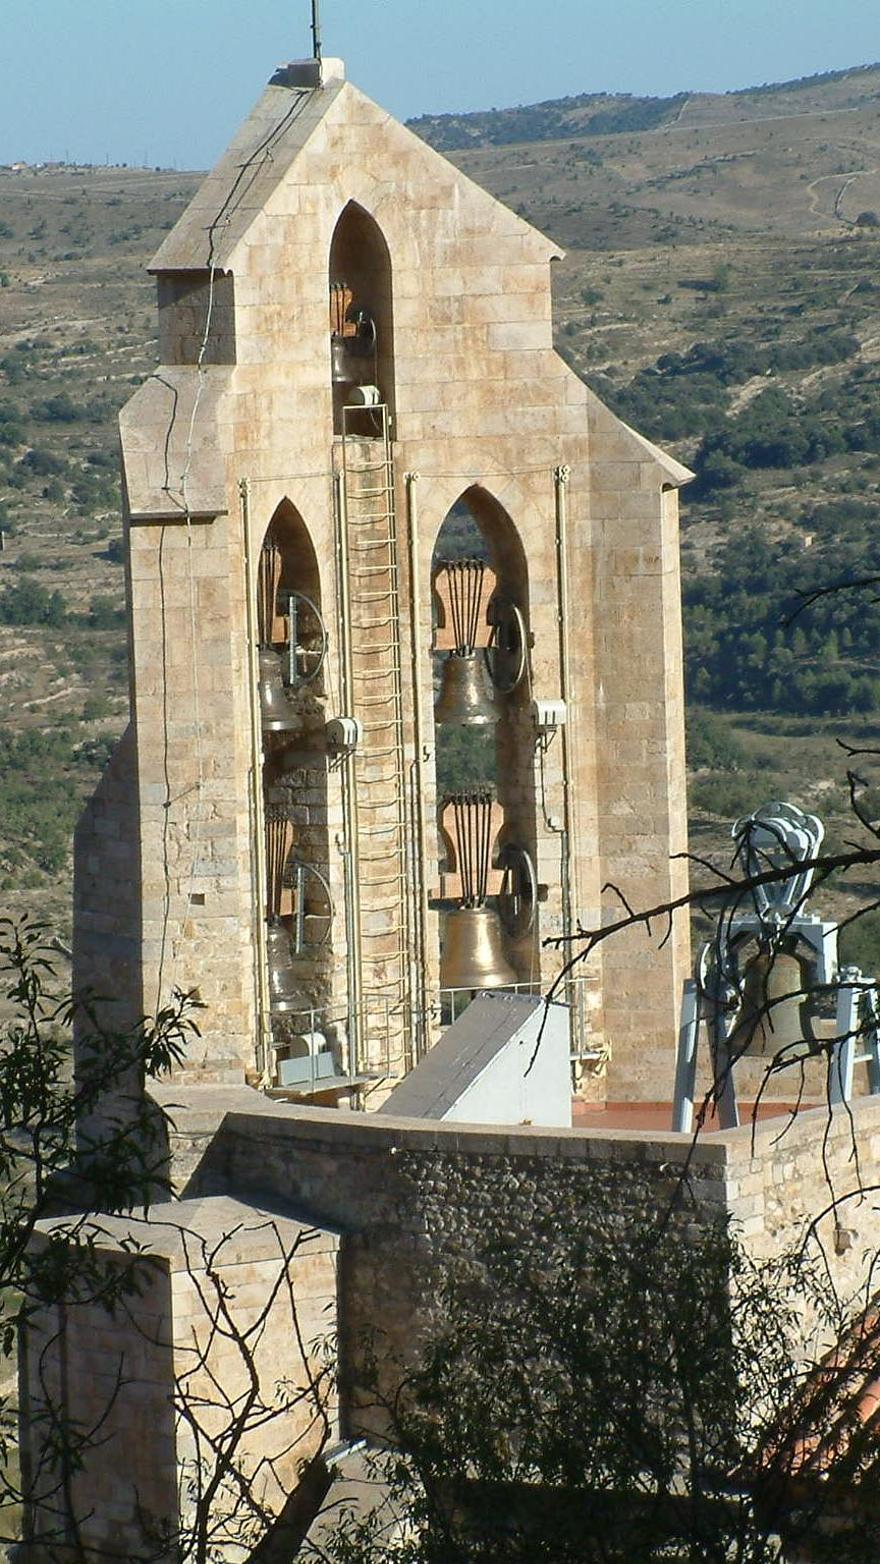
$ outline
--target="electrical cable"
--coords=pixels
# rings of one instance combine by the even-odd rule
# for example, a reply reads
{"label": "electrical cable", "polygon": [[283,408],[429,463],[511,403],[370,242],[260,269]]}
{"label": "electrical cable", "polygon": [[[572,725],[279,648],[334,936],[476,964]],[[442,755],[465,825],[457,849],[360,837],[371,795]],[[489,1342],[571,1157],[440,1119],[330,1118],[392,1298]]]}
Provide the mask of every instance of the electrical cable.
{"label": "electrical cable", "polygon": [[[448,478],[467,480],[469,487],[480,488],[491,482],[502,483],[511,477],[544,475],[557,463],[555,459],[527,467],[506,468],[495,472],[484,471],[477,475],[471,470],[464,472],[433,470],[423,464],[419,463],[419,474],[422,479],[428,481],[433,479]],[[269,483],[273,484],[305,481],[333,477],[332,467],[315,471],[251,476],[249,480],[252,484]],[[589,461],[566,463],[572,473],[591,470]]]}

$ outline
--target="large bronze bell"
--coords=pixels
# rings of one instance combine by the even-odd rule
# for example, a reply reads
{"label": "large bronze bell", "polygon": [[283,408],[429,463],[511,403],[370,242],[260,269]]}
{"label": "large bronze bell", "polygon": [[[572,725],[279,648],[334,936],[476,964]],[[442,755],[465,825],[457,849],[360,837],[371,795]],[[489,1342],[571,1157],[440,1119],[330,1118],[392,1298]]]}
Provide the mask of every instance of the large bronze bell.
{"label": "large bronze bell", "polygon": [[504,956],[501,924],[497,912],[486,906],[453,909],[446,914],[440,973],[440,989],[479,990],[511,986],[517,983],[517,975]]}
{"label": "large bronze bell", "polygon": [[500,715],[495,703],[488,677],[485,661],[482,652],[472,651],[468,653],[450,652],[443,662],[441,690],[435,707],[435,724],[478,726],[497,723]]}
{"label": "large bronze bell", "polygon": [[268,923],[266,935],[270,1012],[279,1014],[307,1008],[304,1001],[292,955],[290,940],[287,930],[282,922],[272,918]]}
{"label": "large bronze bell", "polygon": [[742,1003],[739,1017],[729,1039],[729,1048],[734,1057],[749,1056],[772,1057],[783,1052],[787,1061],[808,1052],[815,1038],[809,993],[810,971],[793,951],[784,947],[775,951],[759,949],[745,963]]}
{"label": "large bronze bell", "polygon": [[283,681],[281,656],[272,646],[259,647],[259,692],[261,712],[261,726],[264,731],[286,731],[297,727],[299,722],[291,707]]}

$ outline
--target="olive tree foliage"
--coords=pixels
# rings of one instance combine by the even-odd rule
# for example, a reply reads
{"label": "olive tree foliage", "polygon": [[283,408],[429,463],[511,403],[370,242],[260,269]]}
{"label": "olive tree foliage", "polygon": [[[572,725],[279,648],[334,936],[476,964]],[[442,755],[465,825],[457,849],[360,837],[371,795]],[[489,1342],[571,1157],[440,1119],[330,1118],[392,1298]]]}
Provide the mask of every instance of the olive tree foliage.
{"label": "olive tree foliage", "polygon": [[[184,999],[128,1031],[114,1032],[98,1020],[98,1000],[95,996],[58,997],[48,929],[38,921],[1,919],[0,924],[0,971],[9,1018],[0,1032],[0,1359],[14,1360],[20,1331],[37,1308],[72,1294],[88,1295],[111,1310],[141,1285],[136,1263],[110,1272],[101,1256],[94,1212],[109,1213],[149,1204],[164,1173],[165,1145],[162,1120],[138,1088],[180,1059],[196,1024]],[[9,1391],[0,1398],[0,1542],[4,1541],[4,1517],[18,1512],[22,1498],[15,1471],[16,1407]],[[83,1434],[58,1424],[54,1439],[68,1443],[67,1459],[80,1460]],[[44,1243],[34,1245],[35,1230],[42,1219],[75,1211]],[[84,1044],[74,1076],[70,1036],[75,1019],[83,1032]],[[81,1128],[102,1114],[102,1135],[90,1138]]]}
{"label": "olive tree foliage", "polygon": [[551,1223],[526,1264],[500,1247],[486,1256],[482,1280],[450,1285],[438,1303],[447,1323],[433,1335],[415,1370],[390,1376],[394,1393],[379,1393],[390,1377],[377,1341],[372,1384],[391,1450],[373,1458],[373,1474],[387,1495],[366,1518],[341,1514],[333,1539],[307,1556],[333,1564],[636,1564],[674,1560],[684,1564],[774,1564],[831,1560],[865,1564],[880,1549],[880,1435],[861,1418],[859,1398],[880,1363],[877,1324],[863,1321],[836,1360],[823,1355],[819,1342],[839,1330],[837,1302],[821,1268],[799,1253],[770,1264],[756,1265],[723,1227],[682,1236],[661,1221],[635,1235],[598,1212],[577,1245],[565,1247]]}
{"label": "olive tree foliage", "polygon": [[[11,1353],[29,1293],[52,1283],[58,1296],[70,1263],[82,1277],[93,1255],[86,1226],[71,1222],[41,1256],[31,1250],[31,1240],[38,1222],[88,1199],[90,1210],[108,1213],[148,1205],[165,1176],[166,1144],[163,1117],[142,1094],[146,1079],[160,1076],[183,1057],[188,1038],[197,1030],[189,1002],[182,996],[155,1019],[116,1033],[97,1018],[102,1003],[96,996],[58,997],[48,928],[36,921],[0,919],[0,975],[10,1017],[0,1032],[0,1351]],[[84,1034],[75,1072],[72,1063],[71,1029],[77,1020]],[[100,1132],[83,1130],[100,1115]]]}
{"label": "olive tree foliage", "polygon": [[[299,1253],[307,1251],[312,1233],[259,1216],[209,1239],[163,1211],[201,1313],[197,1329],[177,1346],[172,1369],[163,1329],[152,1323],[164,1310],[162,1270],[150,1248],[160,1237],[149,1210],[156,1197],[167,1197],[167,1118],[143,1089],[181,1060],[197,1028],[192,1001],[182,993],[154,1019],[114,1032],[101,1018],[113,1009],[95,996],[59,997],[52,944],[44,924],[0,920],[0,989],[9,1017],[0,1027],[0,1371],[0,1504],[0,1551],[20,1535],[22,1507],[40,1495],[40,1559],[85,1563],[95,1557],[77,1478],[100,1455],[128,1382],[123,1365],[98,1418],[85,1424],[55,1385],[59,1346],[55,1305],[69,1318],[80,1307],[93,1319],[96,1307],[116,1319],[137,1363],[144,1354],[168,1373],[167,1402],[178,1454],[178,1514],[163,1518],[140,1513],[137,1564],[210,1564],[233,1557],[251,1564],[289,1564],[331,1482],[321,1455],[333,1432],[331,1408],[335,1373],[331,1342],[305,1342],[297,1314],[293,1277]],[[17,1460],[17,1408],[11,1386],[20,1332],[27,1327],[39,1361],[39,1459],[24,1481]],[[257,1236],[268,1282],[264,1299],[242,1312],[230,1272],[239,1246]],[[125,1213],[132,1232],[120,1244],[104,1224],[113,1213]],[[74,1072],[70,1038],[74,1021],[80,1038]],[[285,1368],[291,1356],[301,1366],[294,1375]],[[104,1561],[123,1556],[101,1548]],[[300,1479],[281,1483],[293,1467]]]}
{"label": "olive tree foliage", "polygon": [[[705,1209],[689,1213],[691,1158],[665,1209],[636,1223],[607,1208],[563,1210],[532,1234],[527,1254],[507,1250],[503,1233],[489,1234],[475,1274],[453,1271],[436,1303],[437,1326],[414,1368],[388,1366],[377,1337],[368,1384],[389,1448],[372,1462],[387,1497],[367,1516],[342,1515],[333,1540],[314,1552],[326,1564],[537,1564],[646,1564],[654,1560],[717,1564],[863,1564],[880,1555],[880,1250],[864,1255],[864,1285],[849,1299],[840,1295],[818,1233],[822,1216],[840,1211],[840,1196],[827,1169],[827,1199],[791,1252],[758,1262],[724,1221],[707,1227]],[[641,926],[658,942],[669,936],[673,918],[696,906],[711,913],[717,930],[754,908],[756,890],[791,878],[795,865],[770,861],[745,874],[740,842],[729,872],[691,858],[701,884],[680,898],[642,911],[625,902],[619,919],[577,934],[568,946],[568,972],[615,933]],[[863,783],[850,771],[853,823],[863,839],[811,860],[815,887],[880,863],[880,832],[860,801]],[[769,1051],[757,1102],[774,1076],[790,1075],[794,1100],[803,1099],[806,1062],[802,1046]],[[725,1087],[723,1070],[697,1107],[694,1147]],[[837,1037],[825,1031],[809,1041],[829,1083]],[[879,1191],[861,1181],[854,1199],[876,1203]],[[860,1169],[857,1121],[852,1115],[852,1167]],[[829,1005],[830,991],[786,994]],[[770,995],[763,979],[770,1032],[779,995]],[[823,1128],[817,1121],[816,1160],[823,1165]]]}
{"label": "olive tree foliage", "polygon": [[[236,1430],[273,1415],[278,1401],[253,1379],[243,1423],[239,1399],[205,1419],[199,1460],[185,1473],[192,1523],[174,1539],[175,1557],[210,1564],[232,1545],[253,1564],[281,1564],[300,1555],[333,1564],[513,1564],[675,1561],[712,1564],[865,1564],[880,1551],[880,1427],[875,1402],[880,1373],[880,1321],[867,1286],[859,1308],[843,1309],[818,1247],[804,1246],[767,1264],[751,1259],[730,1229],[689,1218],[687,1177],[654,1220],[624,1223],[613,1211],[568,1209],[537,1222],[526,1251],[509,1249],[490,1221],[483,1250],[445,1276],[435,1299],[436,1328],[414,1364],[389,1364],[378,1333],[362,1387],[385,1431],[373,1471],[381,1499],[367,1515],[340,1509],[329,1541],[303,1541],[330,1478],[319,1451],[279,1514],[263,1513],[236,1461]],[[167,1068],[180,1057],[195,1023],[185,1000],[119,1038],[98,1026],[94,1004],[79,1000],[80,1017],[93,1020],[94,1042],[73,1080],[65,1034],[74,1006],[51,998],[51,962],[42,928],[3,924],[0,954],[10,974],[7,995],[17,1011],[0,1059],[0,1262],[1,1350],[8,1354],[33,1298],[63,1298],[73,1286],[122,1309],[142,1284],[139,1255],[108,1284],[89,1218],[73,1217],[48,1245],[28,1243],[40,1217],[68,1209],[121,1210],[149,1201],[165,1156],[161,1119],[135,1099],[78,1163],[75,1130],[119,1090]],[[677,910],[698,902],[724,917],[759,884],[785,877],[786,868],[770,867],[749,881],[733,870],[672,905],[624,913],[619,927],[642,923],[661,939]],[[817,858],[815,880],[880,862],[877,834],[872,843]],[[209,1258],[211,1331],[235,1333],[218,1266]],[[75,1431],[60,1423],[57,1436],[67,1460],[81,1459],[101,1430]],[[175,1388],[177,1418],[202,1418],[184,1383]],[[610,926],[580,936],[572,961],[613,933]],[[142,1559],[168,1557],[169,1539],[145,1536]],[[21,1496],[7,1471],[0,1502],[14,1506]],[[221,1520],[216,1500],[232,1492],[231,1521]],[[244,1339],[241,1358],[246,1372],[254,1357]]]}

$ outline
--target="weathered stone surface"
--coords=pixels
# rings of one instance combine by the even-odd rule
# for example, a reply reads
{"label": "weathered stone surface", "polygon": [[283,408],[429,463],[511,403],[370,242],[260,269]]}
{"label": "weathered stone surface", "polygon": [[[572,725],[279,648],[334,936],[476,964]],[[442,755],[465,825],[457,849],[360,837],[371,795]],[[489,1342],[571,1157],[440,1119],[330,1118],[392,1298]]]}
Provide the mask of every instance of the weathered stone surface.
{"label": "weathered stone surface", "polygon": [[[217,1483],[209,1514],[217,1556],[233,1558],[251,1519],[235,1480],[240,1476],[256,1505],[276,1514],[324,1432],[334,1438],[338,1413],[335,1379],[323,1376],[323,1341],[336,1327],[338,1237],[284,1216],[221,1196],[153,1206],[148,1220],[134,1215],[91,1219],[83,1230],[104,1262],[106,1279],[123,1274],[131,1283],[114,1309],[104,1307],[90,1287],[29,1318],[21,1366],[23,1466],[30,1491],[33,1558],[175,1558],[175,1537],[188,1537],[202,1490]],[[88,1433],[79,1459],[63,1483],[46,1429],[69,1424]],[[43,1242],[63,1223],[44,1222],[35,1242]],[[76,1533],[78,1550],[64,1547]]]}
{"label": "weathered stone surface", "polygon": [[[342,1229],[340,1316],[351,1344],[380,1324],[390,1350],[405,1362],[436,1318],[436,1301],[458,1265],[477,1265],[496,1239],[525,1261],[551,1244],[571,1247],[597,1217],[617,1222],[622,1236],[643,1233],[663,1214],[684,1240],[708,1224],[728,1220],[756,1258],[772,1257],[806,1242],[808,1255],[821,1253],[844,1307],[867,1284],[875,1250],[876,1203],[868,1192],[880,1182],[880,1103],[864,1098],[848,1109],[802,1111],[782,1135],[778,1120],[705,1135],[695,1142],[687,1135],[468,1126],[272,1105],[253,1092],[178,1092],[172,1143],[177,1176],[188,1191],[250,1190],[256,1201],[282,1192],[317,1223]],[[175,1100],[172,1087],[159,1094],[166,1101]]]}
{"label": "weathered stone surface", "polygon": [[[419,910],[419,883],[438,884],[429,581],[433,543],[450,508],[464,495],[492,546],[494,567],[523,609],[530,637],[530,675],[513,698],[501,751],[500,790],[507,835],[530,848],[545,886],[535,939],[509,951],[521,981],[550,984],[568,952],[541,943],[564,932],[564,883],[569,883],[571,924],[595,929],[617,905],[611,883],[636,907],[665,901],[684,886],[684,755],[676,491],[687,471],[614,418],[552,351],[550,265],[557,249],[335,74],[320,89],[273,84],[156,257],[169,362],[137,393],[121,416],[130,557],[132,673],[138,827],[132,839],[132,875],[141,918],[133,977],[123,979],[148,1011],[165,1002],[172,987],[197,988],[206,1006],[195,1064],[237,1058],[239,1077],[270,1065],[262,1050],[255,836],[245,555],[255,559],[273,516],[295,513],[314,556],[313,589],[329,630],[328,660],[303,735],[314,746],[326,717],[358,715],[365,730],[356,761],[360,837],[363,1019],[361,1065],[398,1076],[414,1057],[409,1017],[438,987],[438,912]],[[579,996],[589,1048],[609,1057],[607,1081],[613,1096],[657,1098],[670,1090],[679,993],[689,962],[685,917],[662,947],[639,931],[605,945],[586,962]],[[330,374],[328,271],[341,221],[376,227],[390,278],[376,369],[391,417],[396,549],[379,549],[385,507],[372,438],[342,441]],[[350,1064],[344,826],[349,806],[343,768],[323,761],[321,785],[300,787],[296,828],[330,884],[333,928],[312,985],[335,1010],[334,1041]],[[352,689],[345,689],[339,538],[332,488],[343,468],[350,503]],[[530,697],[559,698],[568,664],[568,725],[540,755],[527,713]],[[90,871],[78,879],[78,917],[106,916],[101,838],[96,835]],[[563,562],[569,579],[564,641],[560,636]],[[558,536],[562,502],[568,518],[562,556]],[[390,625],[397,625],[397,650],[384,649]],[[425,725],[415,730],[417,688]],[[247,538],[241,484],[248,483]]]}

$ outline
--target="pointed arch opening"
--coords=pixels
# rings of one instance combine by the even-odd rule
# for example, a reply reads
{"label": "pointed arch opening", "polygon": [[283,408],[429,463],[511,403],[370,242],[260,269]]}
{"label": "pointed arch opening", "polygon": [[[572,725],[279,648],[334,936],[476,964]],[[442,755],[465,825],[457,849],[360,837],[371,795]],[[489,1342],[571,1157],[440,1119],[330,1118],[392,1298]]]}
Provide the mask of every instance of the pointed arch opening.
{"label": "pointed arch opening", "polygon": [[[392,261],[384,235],[373,217],[359,204],[351,200],[341,213],[332,237],[329,262],[331,361],[335,434],[343,433],[343,408],[363,404],[364,388],[376,387],[379,401],[387,406],[392,427],[394,414],[394,346]],[[366,415],[363,433],[374,432]]]}
{"label": "pointed arch opening", "polygon": [[[437,748],[437,793],[453,791],[467,780],[494,787],[504,772],[504,733],[512,718],[528,703],[527,674],[529,603],[528,569],[524,548],[512,519],[497,499],[481,485],[472,485],[450,508],[437,534],[432,556],[431,575],[433,604],[435,693],[442,697],[443,661],[455,642],[457,626],[451,622],[461,611],[452,598],[467,594],[474,646],[486,671],[478,670],[470,681],[470,692],[486,693],[502,722],[497,729],[493,721],[450,723]],[[468,560],[482,569],[482,582],[476,587],[477,570],[465,585],[450,585],[450,566],[460,567]]]}
{"label": "pointed arch opening", "polygon": [[[456,977],[467,968],[449,954],[462,913],[454,898],[462,891],[450,866],[457,855],[449,832],[464,812],[483,811],[492,842],[480,840],[488,872],[481,893],[488,909],[500,912],[505,956],[519,982],[534,982],[537,973],[535,748],[529,708],[529,579],[525,551],[512,517],[488,490],[477,484],[467,489],[452,506],[438,532],[432,558],[435,748],[440,837],[446,851],[446,874],[441,867],[443,925],[441,973]],[[505,986],[504,962],[497,962],[496,977],[485,986]],[[474,892],[470,887],[461,906],[470,908]],[[475,834],[469,822],[461,841]]]}
{"label": "pointed arch opening", "polygon": [[296,1039],[314,1032],[314,1049],[330,1060],[334,1044],[330,1028],[321,1019],[326,1008],[332,962],[333,898],[331,892],[324,666],[328,640],[323,613],[320,570],[311,535],[298,509],[285,497],[272,515],[261,546],[257,583],[257,621],[263,757],[262,775],[269,1012],[279,1081],[296,1082],[309,1063],[294,1065]]}

